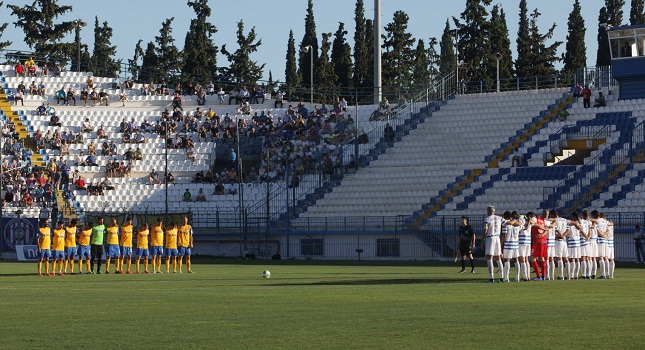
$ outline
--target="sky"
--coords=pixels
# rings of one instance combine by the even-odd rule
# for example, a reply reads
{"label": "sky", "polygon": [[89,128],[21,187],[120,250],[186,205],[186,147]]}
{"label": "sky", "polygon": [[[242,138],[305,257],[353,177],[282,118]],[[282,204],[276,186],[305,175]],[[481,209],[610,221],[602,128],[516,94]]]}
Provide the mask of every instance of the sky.
{"label": "sky", "polygon": [[[219,30],[213,37],[216,46],[226,44],[229,51],[237,48],[236,38],[237,22],[243,19],[246,33],[254,26],[262,44],[251,58],[265,64],[264,79],[268,79],[268,73],[271,69],[274,80],[284,81],[285,57],[289,30],[293,30],[296,44],[300,43],[304,34],[304,20],[307,8],[307,0],[247,0],[240,2],[228,0],[209,0],[212,13],[210,20]],[[94,17],[98,16],[99,22],[107,21],[113,29],[112,44],[117,46],[117,58],[122,58],[125,62],[133,56],[136,43],[140,39],[144,40],[143,48],[148,41],[153,41],[165,19],[174,17],[172,34],[179,49],[183,48],[184,38],[194,13],[185,0],[111,0],[107,1],[87,0],[58,0],[59,4],[72,6],[73,10],[60,17],[59,21],[81,19],[89,24],[81,31],[81,41],[92,48],[93,40]],[[447,18],[457,17],[464,9],[466,0],[381,0],[381,26],[392,21],[393,13],[398,10],[406,12],[410,17],[408,31],[417,39],[423,39],[427,43],[430,36],[440,40]],[[314,0],[314,15],[319,44],[322,40],[322,32],[336,32],[340,21],[345,23],[348,43],[353,46],[355,0]],[[553,40],[562,41],[559,54],[563,52],[566,40],[568,16],[573,7],[573,0],[528,0],[529,14],[536,7],[542,15],[537,23],[543,34],[553,23],[557,24]],[[595,65],[597,45],[598,14],[605,0],[581,0],[582,14],[585,20],[587,53],[587,66]],[[4,0],[4,5],[0,12],[0,23],[10,22],[0,41],[14,41],[8,49],[28,50],[22,30],[14,26],[15,17],[11,16],[7,4],[19,5],[30,4],[34,1]],[[515,57],[515,43],[519,17],[519,0],[493,0],[493,4],[500,4],[506,13],[512,48]],[[364,0],[366,18],[374,18],[374,0]],[[623,22],[628,22],[630,1],[625,2]],[[219,66],[225,65],[226,58],[220,53],[217,58]],[[72,32],[67,40],[71,42],[75,39]]]}

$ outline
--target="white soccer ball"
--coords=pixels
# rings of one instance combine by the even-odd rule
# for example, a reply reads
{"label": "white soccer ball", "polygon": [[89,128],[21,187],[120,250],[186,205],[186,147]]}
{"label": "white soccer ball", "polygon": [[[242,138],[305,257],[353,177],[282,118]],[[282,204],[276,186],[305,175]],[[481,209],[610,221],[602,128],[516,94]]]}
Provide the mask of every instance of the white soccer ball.
{"label": "white soccer ball", "polygon": [[269,271],[263,271],[262,276],[264,278],[270,278],[271,274]]}

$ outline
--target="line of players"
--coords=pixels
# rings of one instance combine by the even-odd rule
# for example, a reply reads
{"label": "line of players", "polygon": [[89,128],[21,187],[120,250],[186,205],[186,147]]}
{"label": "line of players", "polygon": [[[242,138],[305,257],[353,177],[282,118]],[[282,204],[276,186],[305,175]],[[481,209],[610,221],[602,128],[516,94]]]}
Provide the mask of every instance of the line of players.
{"label": "line of players", "polygon": [[[494,282],[494,261],[496,259],[501,282],[509,282],[510,272],[510,262],[514,263],[516,271],[516,281],[530,281],[529,255],[536,276],[533,280],[548,280],[595,279],[600,264],[600,279],[613,278],[615,269],[614,254],[614,227],[613,222],[606,220],[603,214],[595,210],[590,213],[586,210],[580,216],[577,212],[573,212],[570,219],[560,218],[556,210],[544,210],[541,217],[530,211],[524,218],[516,212],[505,212],[502,218],[495,214],[495,207],[489,206],[481,240],[485,243],[485,251],[490,283]],[[557,260],[558,278],[555,277]]]}
{"label": "line of players", "polygon": [[[103,218],[99,217],[94,225],[89,222],[82,228],[77,227],[78,222],[75,218],[65,227],[62,221],[58,221],[56,229],[51,230],[47,219],[42,220],[38,234],[38,275],[43,276],[42,265],[45,264],[44,275],[55,276],[57,266],[59,275],[64,276],[70,266],[70,273],[74,275],[74,258],[78,256],[78,273],[83,275],[83,260],[88,273],[93,274],[95,260],[97,264],[96,274],[101,274],[101,262],[104,244],[107,246],[105,274],[109,273],[111,261],[115,260],[115,273],[124,274],[133,274],[131,267],[133,251],[133,238],[136,234],[136,273],[140,274],[140,262],[143,257],[144,264],[144,273],[149,274],[148,264],[151,256],[153,273],[161,273],[161,261],[165,246],[166,266],[166,272],[170,273],[170,265],[172,261],[172,271],[182,273],[182,260],[186,257],[186,266],[189,273],[193,273],[191,266],[191,257],[193,245],[193,231],[187,217],[183,217],[183,223],[177,227],[173,222],[165,229],[161,217],[150,227],[145,223],[138,228],[132,226],[132,218],[128,217],[124,225],[119,226],[113,217],[111,226],[107,227],[103,224]],[[52,258],[51,270],[49,263]]]}

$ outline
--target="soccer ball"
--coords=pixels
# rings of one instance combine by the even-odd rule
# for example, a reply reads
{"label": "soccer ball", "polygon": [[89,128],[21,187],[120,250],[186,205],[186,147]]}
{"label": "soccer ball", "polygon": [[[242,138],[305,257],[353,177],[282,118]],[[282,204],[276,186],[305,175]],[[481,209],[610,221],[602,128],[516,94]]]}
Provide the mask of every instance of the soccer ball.
{"label": "soccer ball", "polygon": [[270,278],[271,274],[269,271],[263,271],[262,276],[264,278]]}

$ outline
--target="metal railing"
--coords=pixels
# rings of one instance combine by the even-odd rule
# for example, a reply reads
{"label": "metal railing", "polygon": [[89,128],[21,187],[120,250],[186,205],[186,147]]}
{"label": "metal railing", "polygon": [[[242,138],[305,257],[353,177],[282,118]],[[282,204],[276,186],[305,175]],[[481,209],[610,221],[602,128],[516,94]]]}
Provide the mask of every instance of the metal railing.
{"label": "metal railing", "polygon": [[[559,154],[563,149],[567,147],[568,141],[590,140],[597,143],[598,140],[605,140],[610,137],[613,130],[610,125],[603,125],[585,126],[579,127],[575,125],[565,125],[550,137],[549,146],[549,151],[543,155],[543,159],[546,161],[554,159],[554,155]],[[568,158],[557,164],[570,165],[567,161]]]}

